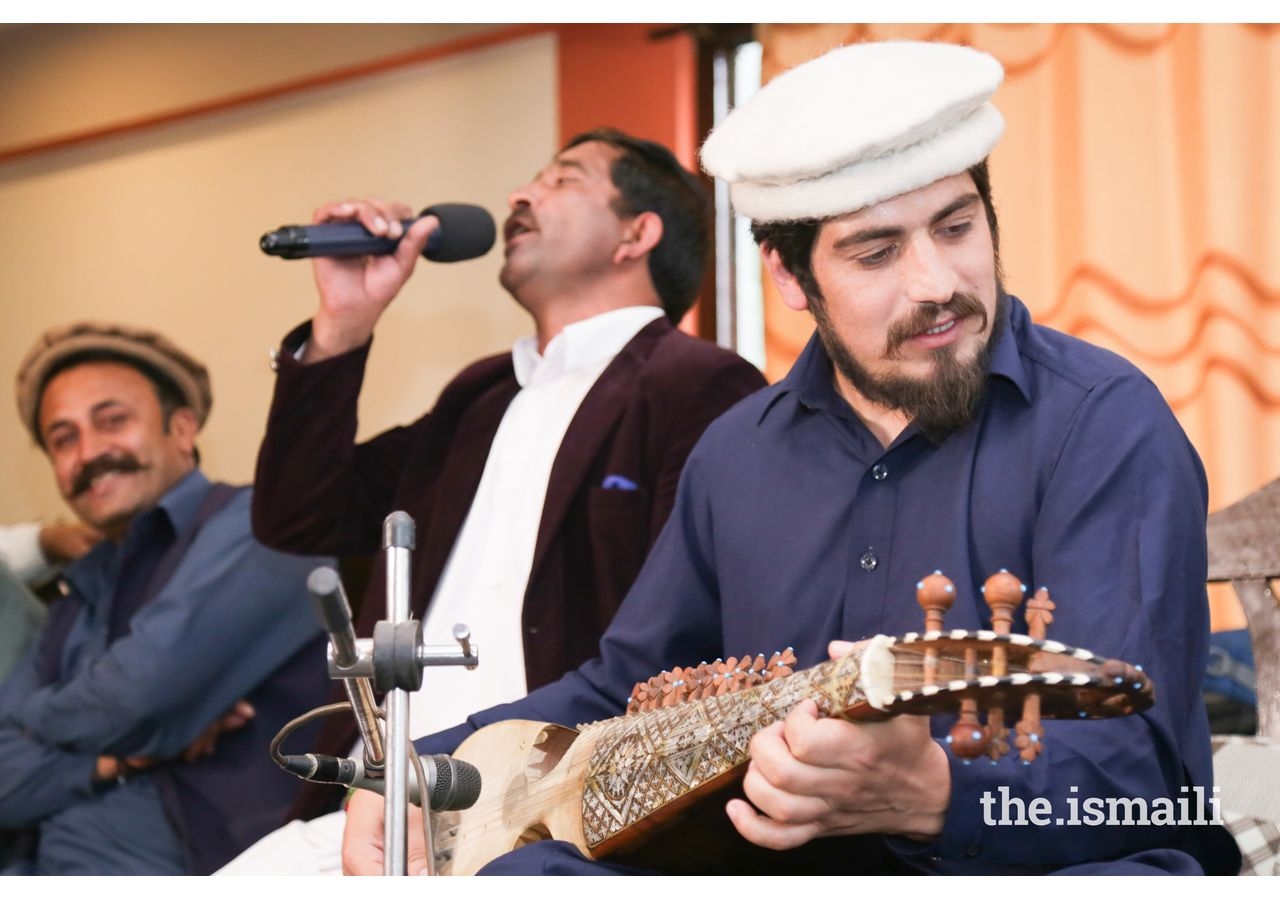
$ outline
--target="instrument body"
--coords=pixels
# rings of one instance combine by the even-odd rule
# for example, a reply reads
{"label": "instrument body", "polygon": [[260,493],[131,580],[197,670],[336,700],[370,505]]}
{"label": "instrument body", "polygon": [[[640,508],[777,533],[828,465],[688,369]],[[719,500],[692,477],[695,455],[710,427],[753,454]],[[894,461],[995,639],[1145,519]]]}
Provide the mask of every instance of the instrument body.
{"label": "instrument body", "polygon": [[1127,715],[1150,707],[1154,700],[1151,682],[1132,666],[1049,641],[992,632],[940,631],[894,639],[881,636],[858,646],[850,655],[733,693],[710,696],[570,729],[530,721],[506,721],[483,728],[465,740],[454,755],[481,769],[484,787],[477,803],[467,811],[435,814],[436,860],[440,874],[471,874],[494,858],[532,841],[553,838],[571,843],[591,858],[609,857],[672,872],[704,869],[711,845],[746,857],[758,851],[734,833],[722,811],[723,800],[737,791],[748,764],[750,739],[807,698],[816,701],[820,714],[855,721],[882,720],[898,714],[952,714],[980,705],[999,712],[999,721],[987,722],[992,731],[1005,730],[1004,714],[1033,699],[1040,718],[1089,719]]}

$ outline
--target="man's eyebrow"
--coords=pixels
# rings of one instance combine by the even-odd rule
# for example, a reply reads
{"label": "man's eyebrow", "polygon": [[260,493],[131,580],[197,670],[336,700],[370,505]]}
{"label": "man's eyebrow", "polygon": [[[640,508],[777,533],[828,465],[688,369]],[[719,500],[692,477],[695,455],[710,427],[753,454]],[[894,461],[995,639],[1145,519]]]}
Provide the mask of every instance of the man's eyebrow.
{"label": "man's eyebrow", "polygon": [[980,199],[979,194],[971,192],[967,194],[960,196],[944,207],[931,218],[931,224],[936,225],[954,214],[979,201]]}
{"label": "man's eyebrow", "polygon": [[[875,227],[858,230],[835,241],[832,250],[839,252],[863,243],[900,237],[906,232],[899,225],[890,227]],[[968,193],[957,198],[941,209],[930,218],[930,225],[936,225],[958,212],[979,201],[981,197],[976,193]]]}
{"label": "man's eyebrow", "polygon": [[860,244],[872,241],[900,237],[905,233],[903,228],[899,226],[893,227],[876,227],[859,230],[843,237],[833,243],[833,251],[839,252]]}
{"label": "man's eyebrow", "polygon": [[587,171],[586,167],[576,160],[570,159],[558,158],[553,161],[553,167],[558,166],[564,168],[569,168],[577,170],[585,174]]}
{"label": "man's eyebrow", "polygon": [[103,411],[113,407],[125,407],[125,404],[120,400],[113,398],[109,398],[95,404],[90,410],[90,416],[95,415]]}

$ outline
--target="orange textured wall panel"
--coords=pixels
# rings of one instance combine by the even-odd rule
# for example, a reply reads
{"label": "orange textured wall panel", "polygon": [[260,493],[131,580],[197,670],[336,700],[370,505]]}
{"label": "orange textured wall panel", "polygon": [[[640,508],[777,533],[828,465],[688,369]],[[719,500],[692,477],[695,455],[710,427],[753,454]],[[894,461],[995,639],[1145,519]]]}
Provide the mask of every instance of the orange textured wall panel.
{"label": "orange textured wall panel", "polygon": [[696,52],[693,40],[683,33],[654,38],[661,26],[646,24],[620,24],[612,25],[558,25],[559,53],[560,133],[563,139],[605,124],[669,146],[685,166],[695,170],[699,136],[695,134]]}

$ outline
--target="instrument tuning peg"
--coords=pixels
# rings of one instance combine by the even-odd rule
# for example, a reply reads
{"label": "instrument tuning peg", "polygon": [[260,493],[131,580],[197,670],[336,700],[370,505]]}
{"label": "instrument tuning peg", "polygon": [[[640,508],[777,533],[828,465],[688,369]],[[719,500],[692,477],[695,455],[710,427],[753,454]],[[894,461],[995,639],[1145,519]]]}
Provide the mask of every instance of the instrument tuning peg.
{"label": "instrument tuning peg", "polygon": [[945,614],[951,607],[955,599],[955,584],[940,572],[936,571],[921,580],[917,585],[917,601],[925,612],[925,632],[941,631]]}
{"label": "instrument tuning peg", "polygon": [[987,752],[990,745],[991,736],[989,729],[978,721],[976,710],[964,710],[948,735],[948,742],[953,753],[962,760],[971,760],[979,758]]}
{"label": "instrument tuning peg", "polygon": [[991,610],[993,630],[999,634],[1005,635],[1010,634],[1014,609],[1021,604],[1025,590],[1020,580],[1005,569],[1001,570],[987,579],[982,590],[985,601]]}

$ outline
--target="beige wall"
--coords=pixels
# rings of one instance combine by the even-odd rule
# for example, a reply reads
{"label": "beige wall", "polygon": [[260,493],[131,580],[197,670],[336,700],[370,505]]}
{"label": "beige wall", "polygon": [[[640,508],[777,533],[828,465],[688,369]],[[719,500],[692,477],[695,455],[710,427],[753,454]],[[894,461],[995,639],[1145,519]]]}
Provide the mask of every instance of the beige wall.
{"label": "beige wall", "polygon": [[[5,327],[0,332],[0,375],[7,383],[36,334],[51,325],[88,317],[145,324],[165,332],[210,365],[215,406],[201,443],[206,472],[233,481],[249,481],[272,387],[265,354],[286,330],[309,315],[314,303],[308,263],[267,259],[255,246],[262,231],[308,219],[314,206],[328,199],[375,194],[419,205],[448,200],[479,202],[501,217],[507,192],[543,165],[556,143],[555,36],[547,34],[280,100],[0,166],[0,266]],[[482,260],[452,265],[424,264],[380,325],[361,406],[361,436],[410,420],[430,406],[444,381],[473,358],[502,349],[527,329],[527,319],[495,282],[500,256],[495,252]],[[9,399],[0,412],[0,463],[8,473],[0,497],[0,523],[64,513],[42,454],[32,447]],[[254,31],[254,40],[186,42],[170,78],[190,77],[194,95],[225,73],[233,90],[231,73],[262,64],[273,52],[293,61],[306,51],[297,34],[274,47]],[[63,82],[45,69],[33,82],[28,104],[53,103],[59,93],[93,81],[93,71],[71,68]],[[97,64],[111,70],[110,47],[119,50],[118,64],[153,69],[146,44],[112,33]],[[67,130],[66,122],[31,118],[24,125],[30,135]],[[19,143],[1,103],[0,147]],[[332,40],[317,41],[314,59],[333,61]],[[173,42],[161,42],[155,51],[173,54]],[[39,53],[21,65],[41,67]],[[171,93],[155,104],[183,102]],[[0,64],[7,81],[12,59]],[[293,62],[287,78],[302,73]]]}
{"label": "beige wall", "polygon": [[499,29],[493,25],[398,24],[392,25],[68,24],[60,25],[9,25],[0,30],[0,149],[162,114],[177,108],[205,104],[285,82],[295,81]]}

